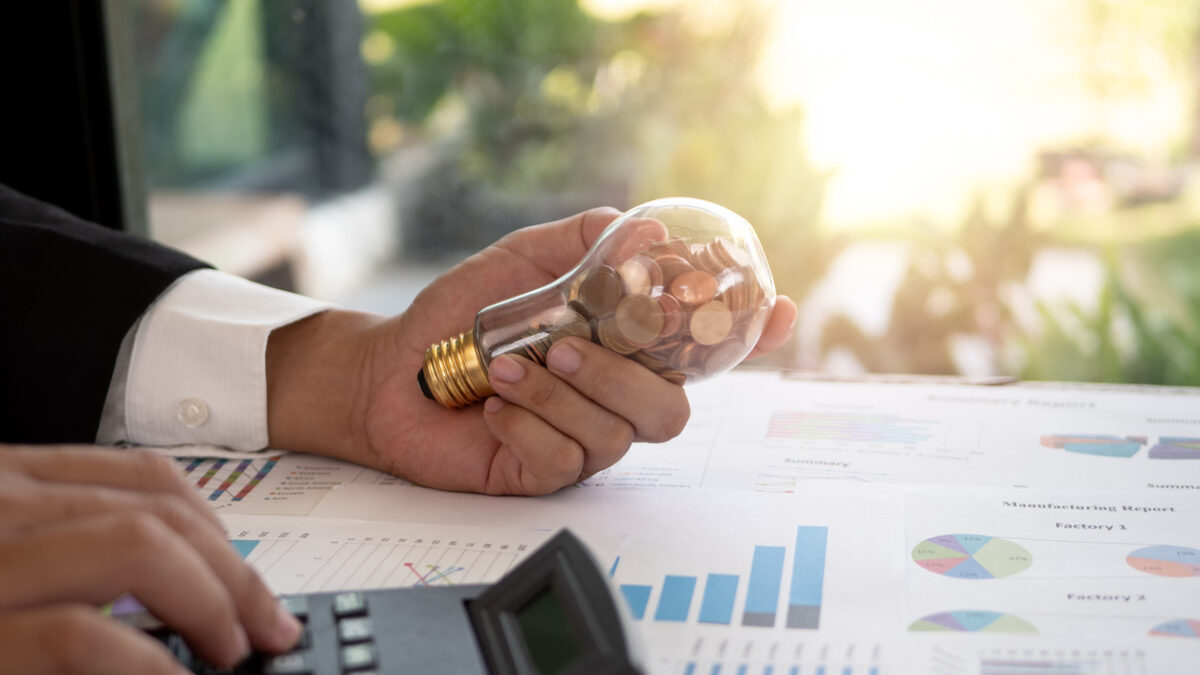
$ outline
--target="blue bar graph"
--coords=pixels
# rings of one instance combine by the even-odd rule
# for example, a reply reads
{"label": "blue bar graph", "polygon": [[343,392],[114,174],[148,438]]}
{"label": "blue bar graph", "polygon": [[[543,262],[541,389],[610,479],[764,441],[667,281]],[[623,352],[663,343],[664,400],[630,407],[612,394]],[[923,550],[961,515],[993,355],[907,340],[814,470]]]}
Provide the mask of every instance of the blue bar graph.
{"label": "blue bar graph", "polygon": [[[704,587],[698,594],[697,583],[702,577],[697,574],[665,574],[652,615],[654,621],[679,622],[695,621],[699,623],[732,625],[743,579],[746,587],[742,608],[741,626],[774,627],[781,623],[788,629],[819,630],[829,531],[825,526],[798,526],[793,546],[753,545],[749,573],[708,573],[703,575]],[[654,584],[620,584],[619,588],[636,620],[647,619],[651,597],[654,593]],[[611,577],[628,575],[629,564],[622,566],[618,556],[609,571]],[[693,598],[700,594],[697,613],[692,611]],[[782,588],[786,570],[789,588]],[[735,675],[731,669],[726,675]],[[845,675],[838,670],[835,675]]]}
{"label": "blue bar graph", "polygon": [[691,576],[665,575],[661,594],[654,618],[657,621],[670,621],[683,622],[687,620],[691,602],[697,579]]}
{"label": "blue bar graph", "polygon": [[708,574],[698,620],[702,623],[729,624],[733,614],[734,604],[738,583],[738,576],[729,574]]}
{"label": "blue bar graph", "polygon": [[685,669],[685,675],[694,675],[696,668],[696,664],[693,662],[689,662]]}
{"label": "blue bar graph", "polygon": [[755,546],[749,580],[742,625],[768,627],[774,626],[781,585],[785,548],[770,546]]}
{"label": "blue bar graph", "polygon": [[231,543],[240,557],[246,559],[253,549],[260,543],[259,540],[232,540]]}
{"label": "blue bar graph", "polygon": [[828,528],[799,526],[797,532],[793,560],[791,584],[786,622],[787,628],[798,629],[815,629],[819,628],[827,544]]}
{"label": "blue bar graph", "polygon": [[619,588],[627,603],[628,604],[634,619],[640,620],[644,618],[652,588],[647,585],[621,585]]}

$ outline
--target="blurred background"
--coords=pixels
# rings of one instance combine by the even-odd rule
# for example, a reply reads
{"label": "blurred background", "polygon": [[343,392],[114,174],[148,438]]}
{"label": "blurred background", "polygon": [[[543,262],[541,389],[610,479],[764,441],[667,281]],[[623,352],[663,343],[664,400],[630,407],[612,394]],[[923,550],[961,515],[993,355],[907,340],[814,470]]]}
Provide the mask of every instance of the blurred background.
{"label": "blurred background", "polygon": [[148,193],[149,234],[245,276],[361,309],[396,314],[437,274],[510,230],[605,204],[624,209],[651,198],[684,194],[725,204],[753,222],[768,254],[778,288],[802,306],[797,335],[770,364],[848,376],[867,372],[1200,385],[1200,3],[1175,0],[493,0],[134,0],[119,18],[132,45],[140,150]]}

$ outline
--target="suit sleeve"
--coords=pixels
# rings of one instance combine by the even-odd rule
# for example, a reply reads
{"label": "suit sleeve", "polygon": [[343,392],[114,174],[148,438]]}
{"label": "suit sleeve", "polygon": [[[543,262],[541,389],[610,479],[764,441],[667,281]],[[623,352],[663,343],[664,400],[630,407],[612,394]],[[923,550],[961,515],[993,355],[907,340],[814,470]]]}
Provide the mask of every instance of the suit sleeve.
{"label": "suit sleeve", "polygon": [[0,185],[0,316],[4,317],[0,342],[0,442],[93,442],[120,346],[127,331],[152,302],[179,277],[206,264],[170,248],[86,222],[62,210],[37,201]]}

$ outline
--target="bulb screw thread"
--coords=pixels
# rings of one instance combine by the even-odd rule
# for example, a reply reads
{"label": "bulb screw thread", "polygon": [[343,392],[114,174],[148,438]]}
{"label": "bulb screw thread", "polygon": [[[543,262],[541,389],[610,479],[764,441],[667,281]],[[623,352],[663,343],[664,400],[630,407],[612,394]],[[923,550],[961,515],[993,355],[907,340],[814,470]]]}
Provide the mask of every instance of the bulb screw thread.
{"label": "bulb screw thread", "polygon": [[487,377],[487,370],[481,357],[473,331],[465,332],[432,345],[426,351],[422,369],[418,376],[418,380],[426,394],[444,406],[451,408],[460,408],[470,405],[495,393]]}

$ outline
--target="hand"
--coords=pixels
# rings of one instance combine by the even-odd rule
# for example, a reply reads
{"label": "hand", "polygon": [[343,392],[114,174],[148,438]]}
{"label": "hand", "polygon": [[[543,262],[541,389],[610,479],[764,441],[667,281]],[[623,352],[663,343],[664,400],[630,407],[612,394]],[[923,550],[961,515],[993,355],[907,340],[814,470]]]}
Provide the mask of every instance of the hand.
{"label": "hand", "polygon": [[[576,264],[618,212],[612,209],[595,209],[557,222],[518,230],[455,267],[425,289],[405,313],[390,320],[346,312],[329,311],[273,332],[268,350],[269,426],[272,446],[333,455],[372,466],[432,487],[497,494],[545,494],[588,477],[620,460],[634,440],[661,442],[678,435],[686,423],[690,411],[683,390],[634,362],[580,338],[562,339],[549,350],[545,368],[521,357],[501,356],[491,363],[488,376],[498,395],[466,409],[450,410],[424,398],[415,382],[426,349],[435,342],[470,329],[478,309],[552,282]],[[771,351],[786,341],[796,314],[795,303],[781,295],[751,357]]]}
{"label": "hand", "polygon": [[0,655],[0,673],[186,673],[161,644],[137,630],[104,615],[99,607],[129,593],[164,623],[180,632],[199,655],[215,664],[228,667],[245,658],[251,645],[270,651],[287,650],[299,637],[300,625],[281,608],[253,570],[235,554],[216,518],[185,482],[169,460],[144,452],[79,448],[24,448],[0,446],[0,580]]}

